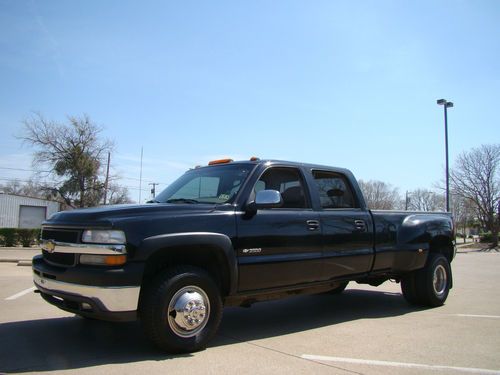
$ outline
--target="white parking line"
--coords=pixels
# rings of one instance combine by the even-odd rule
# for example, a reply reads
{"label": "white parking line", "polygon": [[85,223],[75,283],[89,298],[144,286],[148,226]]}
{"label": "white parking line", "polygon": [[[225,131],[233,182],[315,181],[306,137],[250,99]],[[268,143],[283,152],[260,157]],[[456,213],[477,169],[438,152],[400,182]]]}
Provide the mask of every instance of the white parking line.
{"label": "white parking line", "polygon": [[34,291],[36,288],[34,285],[33,287],[26,289],[9,297],[5,298],[5,300],[14,300],[23,296],[29,293]]}
{"label": "white parking line", "polygon": [[460,317],[464,317],[481,318],[496,319],[500,319],[500,316],[494,315],[482,315],[464,314],[449,314],[451,315]]}
{"label": "white parking line", "polygon": [[456,372],[460,372],[478,374],[491,374],[500,375],[500,370],[481,369],[479,368],[455,367],[451,366],[431,365],[410,363],[370,360],[366,360],[350,358],[324,356],[310,355],[304,354],[300,358],[321,362],[332,362],[376,366],[394,367],[403,368],[411,368],[425,370],[447,370]]}

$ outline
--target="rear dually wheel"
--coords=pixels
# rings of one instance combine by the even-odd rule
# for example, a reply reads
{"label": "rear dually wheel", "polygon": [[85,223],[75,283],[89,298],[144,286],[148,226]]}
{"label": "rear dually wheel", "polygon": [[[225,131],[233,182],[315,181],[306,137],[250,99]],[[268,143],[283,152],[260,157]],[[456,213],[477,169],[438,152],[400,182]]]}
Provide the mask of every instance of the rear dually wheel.
{"label": "rear dually wheel", "polygon": [[403,295],[408,302],[413,305],[420,305],[432,307],[440,306],[444,304],[448,296],[452,283],[452,276],[450,263],[446,257],[440,253],[430,253],[426,266],[424,268],[411,273],[402,278],[401,285]]}

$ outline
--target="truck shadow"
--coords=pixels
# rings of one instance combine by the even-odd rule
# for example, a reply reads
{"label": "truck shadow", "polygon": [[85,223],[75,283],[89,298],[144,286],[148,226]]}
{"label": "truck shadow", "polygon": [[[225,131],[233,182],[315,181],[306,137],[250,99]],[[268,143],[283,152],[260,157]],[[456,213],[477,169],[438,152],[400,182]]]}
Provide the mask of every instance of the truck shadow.
{"label": "truck shadow", "polygon": [[[168,355],[157,350],[144,336],[138,322],[116,324],[73,317],[12,322],[0,324],[0,341],[2,345],[0,352],[0,372],[16,373],[74,369],[111,364],[121,364],[145,361],[161,361],[188,358],[193,355]],[[209,346],[209,350],[214,347],[284,335],[361,319],[383,318],[402,315],[419,310],[408,306],[400,294],[351,289],[340,295],[324,295],[302,296],[281,300],[256,304],[250,308],[226,308],[219,332]]]}
{"label": "truck shadow", "polygon": [[[282,300],[256,304],[249,308],[226,308],[219,332],[219,336],[239,342],[243,342],[284,335],[292,333],[354,321],[360,319],[373,319],[400,316],[423,309],[408,305],[400,293],[350,289],[339,295],[332,295],[324,294],[296,297]],[[216,339],[213,345],[219,344]]]}

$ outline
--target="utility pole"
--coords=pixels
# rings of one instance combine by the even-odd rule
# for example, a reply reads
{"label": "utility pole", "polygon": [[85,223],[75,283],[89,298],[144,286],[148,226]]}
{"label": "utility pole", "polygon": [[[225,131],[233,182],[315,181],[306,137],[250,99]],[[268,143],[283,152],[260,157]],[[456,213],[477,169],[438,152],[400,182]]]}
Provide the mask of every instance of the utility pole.
{"label": "utility pole", "polygon": [[159,183],[149,183],[149,185],[152,185],[151,194],[152,194],[152,198],[155,198],[155,189],[156,185],[159,185]]}
{"label": "utility pole", "polygon": [[409,201],[410,200],[408,191],[406,191],[405,207],[405,210],[408,211]]}
{"label": "utility pole", "polygon": [[139,202],[137,203],[141,204],[142,182],[142,173],[143,155],[143,147],[141,147],[140,167],[140,172],[139,195]]}
{"label": "utility pole", "polygon": [[108,185],[109,177],[110,159],[110,152],[108,152],[107,165],[105,182],[104,191],[104,200],[103,204],[106,205],[107,201],[107,197]]}

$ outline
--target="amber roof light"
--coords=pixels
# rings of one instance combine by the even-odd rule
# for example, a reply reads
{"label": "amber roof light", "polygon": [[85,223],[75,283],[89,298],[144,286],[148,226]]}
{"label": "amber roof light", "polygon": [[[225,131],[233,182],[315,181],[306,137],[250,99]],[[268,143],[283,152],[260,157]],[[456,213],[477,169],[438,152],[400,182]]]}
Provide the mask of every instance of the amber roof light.
{"label": "amber roof light", "polygon": [[233,159],[232,159],[226,158],[228,159],[222,159],[214,160],[209,162],[208,165],[212,165],[223,164],[233,162]]}

